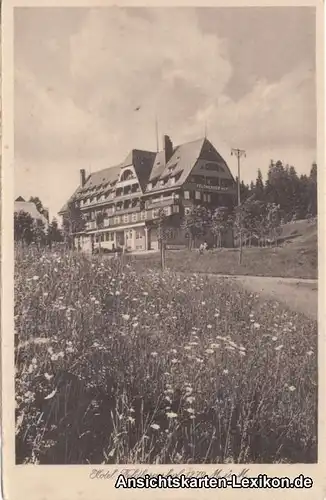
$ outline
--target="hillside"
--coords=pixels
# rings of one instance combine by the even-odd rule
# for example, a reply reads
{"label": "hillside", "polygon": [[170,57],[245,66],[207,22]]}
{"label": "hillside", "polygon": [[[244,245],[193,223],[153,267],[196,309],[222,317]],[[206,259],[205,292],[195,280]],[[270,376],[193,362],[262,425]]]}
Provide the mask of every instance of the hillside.
{"label": "hillside", "polygon": [[[281,243],[278,247],[264,248],[243,248],[243,257],[241,266],[239,262],[239,249],[223,249],[210,251],[203,255],[199,255],[198,251],[179,250],[166,252],[166,267],[177,272],[187,272],[241,275],[309,278],[316,279],[318,274],[317,266],[318,258],[317,231],[317,224],[306,221],[298,221],[282,226]],[[160,269],[160,257],[158,253],[153,254],[132,256],[128,258],[141,268],[148,269]]]}

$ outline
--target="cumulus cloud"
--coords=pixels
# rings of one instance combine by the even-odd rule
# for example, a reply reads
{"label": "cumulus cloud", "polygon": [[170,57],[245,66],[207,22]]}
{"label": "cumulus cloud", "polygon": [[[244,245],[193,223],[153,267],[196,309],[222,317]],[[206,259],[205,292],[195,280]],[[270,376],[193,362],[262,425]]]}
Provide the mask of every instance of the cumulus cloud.
{"label": "cumulus cloud", "polygon": [[[23,165],[43,165],[38,178],[57,165],[58,174],[64,168],[67,172],[74,168],[101,168],[121,161],[132,147],[154,149],[156,144],[154,123],[156,113],[159,119],[160,133],[169,133],[177,143],[202,137],[207,122],[209,137],[218,144],[243,147],[255,151],[301,147],[315,148],[316,125],[315,76],[309,64],[300,64],[278,80],[272,82],[264,75],[254,75],[252,87],[238,99],[231,93],[229,84],[235,74],[227,37],[220,38],[218,32],[204,30],[194,9],[153,8],[136,17],[130,9],[110,8],[81,11],[68,28],[71,13],[47,19],[47,24],[39,21],[37,11],[22,15],[16,35],[15,68],[15,147],[17,176],[23,176]],[[68,184],[73,186],[75,172]],[[259,35],[259,23],[257,22],[256,40]],[[64,18],[64,30],[59,31]]]}

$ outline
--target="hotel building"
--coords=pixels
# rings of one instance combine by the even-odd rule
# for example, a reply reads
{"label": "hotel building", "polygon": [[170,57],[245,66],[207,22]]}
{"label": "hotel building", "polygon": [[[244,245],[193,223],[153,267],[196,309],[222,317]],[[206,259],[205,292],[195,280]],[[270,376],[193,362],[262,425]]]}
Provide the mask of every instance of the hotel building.
{"label": "hotel building", "polygon": [[[182,217],[195,205],[202,205],[212,208],[220,206],[234,206],[236,199],[236,188],[235,181],[225,161],[207,138],[179,145],[174,147],[170,138],[165,134],[163,141],[163,151],[155,152],[133,149],[124,161],[119,165],[86,175],[85,170],[80,170],[80,184],[73,195],[59,213],[63,218],[67,216],[69,203],[75,203],[83,214],[86,222],[83,231],[74,233],[75,246],[88,251],[95,247],[111,248],[123,247],[131,251],[154,250],[158,248],[158,241],[156,225],[159,210],[163,209],[171,224],[172,231],[169,243],[177,245],[185,244],[187,236],[181,228]],[[229,238],[224,245],[233,246]]]}

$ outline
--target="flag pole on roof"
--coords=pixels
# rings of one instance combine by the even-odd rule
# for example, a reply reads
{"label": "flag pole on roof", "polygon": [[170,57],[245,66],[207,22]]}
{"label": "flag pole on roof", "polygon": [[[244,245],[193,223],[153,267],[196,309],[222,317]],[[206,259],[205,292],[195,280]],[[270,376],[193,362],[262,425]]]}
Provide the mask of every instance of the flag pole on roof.
{"label": "flag pole on roof", "polygon": [[157,115],[156,113],[155,120],[155,124],[156,140],[156,147],[158,153],[159,151],[159,143],[158,126],[158,120]]}
{"label": "flag pole on roof", "polygon": [[205,140],[207,137],[207,122],[205,121],[204,136]]}

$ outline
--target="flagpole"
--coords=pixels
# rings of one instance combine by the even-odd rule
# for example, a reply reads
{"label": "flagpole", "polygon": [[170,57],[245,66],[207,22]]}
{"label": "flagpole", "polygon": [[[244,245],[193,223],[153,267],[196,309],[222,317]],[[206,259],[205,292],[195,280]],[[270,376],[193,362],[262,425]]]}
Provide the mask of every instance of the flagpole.
{"label": "flagpole", "polygon": [[155,119],[155,123],[156,139],[156,144],[157,152],[159,152],[159,141],[158,128],[158,124],[157,113]]}

